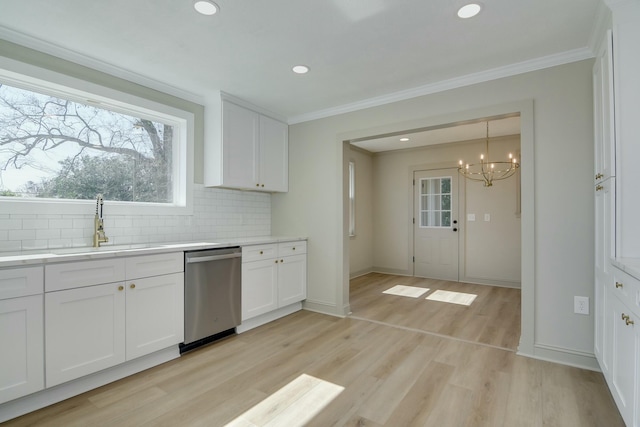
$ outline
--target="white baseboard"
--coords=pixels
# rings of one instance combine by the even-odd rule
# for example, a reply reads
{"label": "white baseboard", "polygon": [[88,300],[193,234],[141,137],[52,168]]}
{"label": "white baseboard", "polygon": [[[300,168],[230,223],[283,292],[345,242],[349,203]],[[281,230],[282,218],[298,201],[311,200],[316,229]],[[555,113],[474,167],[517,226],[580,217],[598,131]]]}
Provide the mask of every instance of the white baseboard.
{"label": "white baseboard", "polygon": [[358,277],[363,276],[372,272],[373,272],[373,269],[372,268],[368,268],[368,269],[361,270],[356,272],[350,272],[349,278],[350,280]]}
{"label": "white baseboard", "polygon": [[541,344],[534,344],[534,354],[524,353],[518,350],[517,354],[523,356],[570,366],[598,372],[602,372],[594,354],[560,347]]}
{"label": "white baseboard", "polygon": [[303,309],[310,311],[333,316],[340,317],[344,317],[349,314],[350,310],[349,304],[341,308],[333,304],[323,302],[306,300],[303,305]]}
{"label": "white baseboard", "polygon": [[5,403],[0,406],[0,423],[17,417],[53,404],[126,377],[180,357],[178,345],[147,355],[75,380],[64,383]]}
{"label": "white baseboard", "polygon": [[278,319],[293,313],[302,309],[302,303],[298,302],[261,315],[255,317],[242,322],[242,324],[235,328],[237,333],[242,333]]}

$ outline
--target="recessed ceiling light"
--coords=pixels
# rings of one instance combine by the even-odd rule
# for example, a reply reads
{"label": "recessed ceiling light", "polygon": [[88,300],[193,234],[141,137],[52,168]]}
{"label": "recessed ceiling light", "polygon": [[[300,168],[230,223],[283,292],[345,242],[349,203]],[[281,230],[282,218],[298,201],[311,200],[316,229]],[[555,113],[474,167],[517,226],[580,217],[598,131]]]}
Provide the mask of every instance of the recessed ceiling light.
{"label": "recessed ceiling light", "polygon": [[195,0],[193,4],[196,11],[204,15],[213,15],[218,12],[219,8],[213,1],[207,0]]}
{"label": "recessed ceiling light", "polygon": [[406,142],[410,140],[409,138],[405,137],[401,138],[400,139],[401,142]]}
{"label": "recessed ceiling light", "polygon": [[464,19],[473,17],[475,16],[480,12],[481,8],[480,4],[472,3],[464,6],[459,9],[457,14],[459,17]]}
{"label": "recessed ceiling light", "polygon": [[308,72],[309,71],[309,67],[304,65],[297,65],[292,68],[292,70],[293,72],[299,74],[304,74]]}

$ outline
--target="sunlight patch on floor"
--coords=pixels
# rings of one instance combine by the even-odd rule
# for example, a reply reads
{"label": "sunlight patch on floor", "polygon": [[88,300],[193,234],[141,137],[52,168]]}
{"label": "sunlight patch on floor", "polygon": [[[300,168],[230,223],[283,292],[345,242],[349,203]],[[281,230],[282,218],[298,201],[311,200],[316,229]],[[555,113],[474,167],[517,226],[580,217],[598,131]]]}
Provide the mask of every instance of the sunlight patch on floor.
{"label": "sunlight patch on floor", "polygon": [[229,423],[224,427],[251,427],[284,426],[290,427],[303,426],[308,422],[344,390],[344,387],[316,378],[306,374],[302,374],[279,390]]}
{"label": "sunlight patch on floor", "polygon": [[464,293],[441,290],[437,290],[427,297],[425,298],[428,300],[451,303],[456,304],[470,306],[477,296],[478,295]]}
{"label": "sunlight patch on floor", "polygon": [[419,297],[430,290],[428,288],[424,288],[401,285],[396,285],[391,288],[384,291],[381,293],[388,294],[415,298]]}

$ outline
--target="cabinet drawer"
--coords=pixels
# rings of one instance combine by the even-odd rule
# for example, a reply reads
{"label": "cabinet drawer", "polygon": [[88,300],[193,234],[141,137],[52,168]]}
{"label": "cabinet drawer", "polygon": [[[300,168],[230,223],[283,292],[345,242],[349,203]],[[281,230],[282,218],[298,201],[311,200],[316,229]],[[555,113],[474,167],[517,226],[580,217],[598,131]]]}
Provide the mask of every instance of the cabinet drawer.
{"label": "cabinet drawer", "polygon": [[242,259],[243,263],[273,258],[277,256],[277,244],[265,244],[267,245],[262,245],[242,246]]}
{"label": "cabinet drawer", "polygon": [[126,258],[126,276],[127,280],[183,272],[184,270],[184,252],[172,252],[172,253],[148,255],[130,257]]}
{"label": "cabinet drawer", "polygon": [[307,251],[307,241],[294,241],[292,242],[283,242],[278,244],[278,257],[288,256],[301,254],[305,254]]}
{"label": "cabinet drawer", "polygon": [[618,296],[622,302],[623,301],[634,311],[636,315],[640,316],[640,281],[620,270],[614,267],[613,272],[612,294]]}
{"label": "cabinet drawer", "polygon": [[5,269],[0,270],[0,300],[17,297],[40,294],[43,293],[44,286],[43,283],[44,274],[42,266],[34,266],[35,267]]}
{"label": "cabinet drawer", "polygon": [[45,292],[48,292],[94,285],[124,281],[125,279],[125,263],[124,259],[110,258],[112,259],[83,261],[47,265],[45,267]]}

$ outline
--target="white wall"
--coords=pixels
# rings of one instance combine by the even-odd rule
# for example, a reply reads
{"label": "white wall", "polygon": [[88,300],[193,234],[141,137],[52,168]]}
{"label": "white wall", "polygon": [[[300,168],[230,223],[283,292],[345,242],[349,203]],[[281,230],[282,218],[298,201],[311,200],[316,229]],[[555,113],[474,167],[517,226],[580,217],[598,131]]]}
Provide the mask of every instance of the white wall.
{"label": "white wall", "polygon": [[523,159],[523,188],[533,188],[533,194],[523,194],[523,246],[523,264],[523,335],[519,351],[533,356],[593,367],[593,317],[573,314],[573,295],[593,296],[593,198],[592,189],[593,141],[591,71],[593,61],[587,60],[419,97],[400,102],[294,125],[290,129],[290,180],[294,183],[289,193],[272,196],[272,232],[279,234],[296,234],[309,236],[309,276],[308,308],[344,315],[348,309],[348,265],[343,261],[348,243],[343,218],[343,140],[413,127],[417,128],[469,117],[474,112],[483,117],[511,103],[532,102],[531,124],[523,121],[523,150],[531,150],[532,159]]}
{"label": "white wall", "polygon": [[374,230],[373,220],[374,216],[373,209],[374,190],[373,185],[373,163],[371,154],[351,146],[349,160],[355,162],[356,186],[355,214],[356,232],[355,236],[350,237],[349,246],[349,269],[350,277],[361,275],[372,271],[373,263],[373,254],[374,250],[373,246]]}
{"label": "white wall", "polygon": [[[396,274],[413,275],[413,237],[412,214],[414,193],[411,183],[413,171],[456,166],[459,159],[465,159],[469,162],[479,161],[479,155],[485,151],[484,139],[408,150],[393,151],[376,154],[373,159],[374,204],[373,208],[374,226],[374,270]],[[516,212],[517,178],[513,177],[506,181],[495,181],[493,187],[484,187],[481,182],[462,180],[458,216],[461,240],[461,281],[479,283],[486,283],[516,287],[520,287],[520,219]],[[490,146],[491,159],[506,159],[509,152],[515,153],[519,151],[519,136],[492,139]],[[476,221],[466,223],[466,212],[476,214]],[[485,212],[491,215],[491,222],[483,221]]]}

